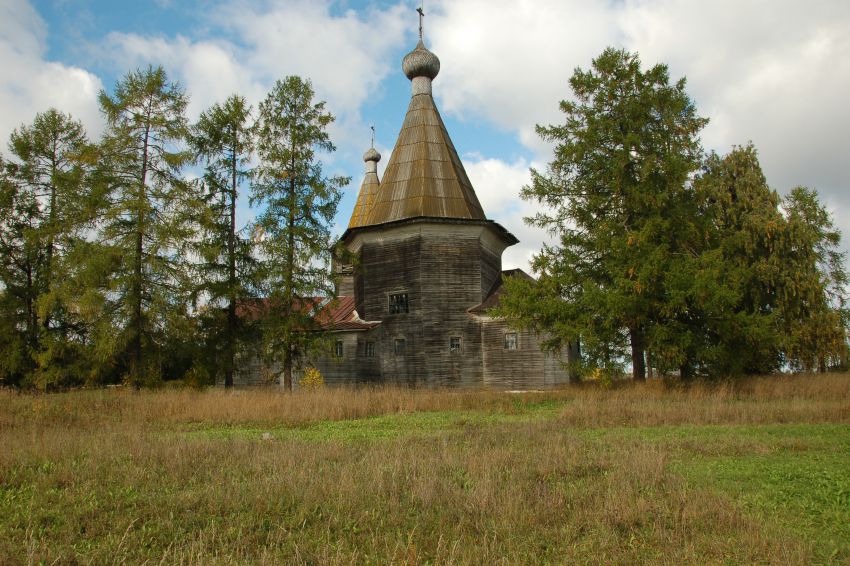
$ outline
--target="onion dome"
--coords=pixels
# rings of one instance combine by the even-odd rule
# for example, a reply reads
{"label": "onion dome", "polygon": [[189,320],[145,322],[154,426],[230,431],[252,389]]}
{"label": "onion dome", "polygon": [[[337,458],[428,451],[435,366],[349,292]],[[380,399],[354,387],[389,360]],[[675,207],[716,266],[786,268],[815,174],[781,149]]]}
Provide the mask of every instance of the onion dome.
{"label": "onion dome", "polygon": [[440,68],[440,62],[437,56],[426,48],[421,39],[420,39],[415,49],[405,56],[402,63],[402,68],[408,79],[412,80],[417,77],[426,77],[432,80],[438,75]]}
{"label": "onion dome", "polygon": [[372,147],[363,155],[364,162],[368,162],[372,161],[375,162],[379,162],[381,158],[380,153],[376,151],[374,147]]}

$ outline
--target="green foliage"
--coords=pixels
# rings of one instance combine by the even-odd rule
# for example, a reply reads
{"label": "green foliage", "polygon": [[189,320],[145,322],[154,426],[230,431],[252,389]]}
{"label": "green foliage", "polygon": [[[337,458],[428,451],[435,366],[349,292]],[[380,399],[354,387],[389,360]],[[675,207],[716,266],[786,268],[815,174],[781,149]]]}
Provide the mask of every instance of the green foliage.
{"label": "green foliage", "polygon": [[43,388],[84,382],[89,359],[88,326],[81,315],[78,294],[81,273],[80,254],[90,246],[85,240],[86,231],[91,229],[94,215],[94,203],[88,177],[93,152],[81,124],[62,112],[52,109],[37,115],[32,124],[15,130],[10,137],[9,146],[13,159],[4,165],[0,199],[0,283],[4,289],[1,303],[3,325],[0,356],[7,359],[0,373],[0,378],[11,383],[28,383]]}
{"label": "green foliage", "polygon": [[187,317],[186,298],[188,268],[182,248],[195,237],[191,215],[197,209],[192,187],[181,177],[181,168],[192,156],[180,147],[187,134],[185,111],[188,98],[178,85],[169,83],[165,72],[160,66],[129,72],[116,86],[112,97],[102,90],[99,101],[108,126],[101,145],[99,180],[107,190],[107,201],[102,211],[99,237],[107,246],[109,275],[103,294],[103,306],[96,339],[102,360],[117,358],[126,366],[126,380],[133,385],[157,381],[162,371],[161,349],[174,323]]}
{"label": "green foliage", "polygon": [[522,189],[523,198],[538,202],[544,210],[528,221],[559,237],[556,245],[547,246],[534,258],[533,268],[542,275],[538,284],[518,281],[512,285],[500,314],[516,321],[546,329],[562,344],[581,339],[586,365],[611,368],[620,365],[627,348],[631,348],[635,378],[643,379],[643,354],[656,327],[676,317],[667,298],[667,278],[681,256],[689,254],[692,239],[696,237],[687,186],[688,178],[698,168],[701,151],[697,135],[707,122],[698,116],[685,90],[684,78],[671,86],[666,65],[657,65],[643,72],[637,55],[608,48],[593,62],[591,71],[576,70],[570,82],[576,101],[561,101],[566,123],[536,129],[544,140],[556,143],[555,155],[545,174],[532,169],[532,184]]}
{"label": "green foliage", "polygon": [[325,102],[313,102],[314,94],[311,83],[293,75],[277,82],[259,108],[259,115],[254,129],[259,163],[252,174],[252,203],[266,206],[255,222],[263,259],[263,279],[268,298],[268,311],[264,323],[265,341],[272,356],[283,358],[283,386],[291,391],[293,358],[306,351],[312,340],[315,323],[310,315],[310,297],[333,295],[328,253],[331,248],[330,229],[341,195],[340,189],[350,181],[346,177],[325,177],[316,152],[330,153],[335,150],[326,130],[335,118],[325,110]]}
{"label": "green foliage", "polygon": [[734,148],[727,156],[710,155],[695,185],[700,204],[701,218],[705,221],[706,241],[694,274],[690,305],[696,316],[691,335],[699,335],[700,344],[695,356],[706,374],[727,375],[754,374],[778,370],[787,362],[793,369],[825,371],[828,362],[837,363],[846,345],[846,276],[843,254],[839,252],[840,235],[815,192],[804,188],[796,188],[783,200],[769,187],[760,167],[755,149],[750,145]]}
{"label": "green foliage", "polygon": [[760,167],[755,149],[750,145],[734,148],[728,155],[721,157],[713,153],[707,157],[702,171],[694,183],[700,206],[700,215],[704,222],[705,238],[689,295],[689,305],[695,314],[690,328],[695,344],[691,354],[704,373],[720,375],[758,374],[776,371],[782,364],[782,342],[778,309],[784,266],[782,242],[786,226],[778,207],[780,200],[776,192],[770,189]]}
{"label": "green foliage", "polygon": [[[203,161],[206,166],[203,182],[205,207],[201,235],[195,242],[195,249],[201,260],[196,267],[198,284],[195,291],[207,304],[204,315],[207,342],[224,374],[225,387],[232,387],[236,352],[251,334],[250,321],[237,316],[237,304],[251,296],[256,287],[257,264],[254,251],[256,245],[251,237],[249,226],[238,228],[236,216],[239,188],[250,172],[244,169],[248,165],[253,149],[254,138],[250,128],[251,108],[241,96],[235,95],[228,98],[223,105],[216,104],[202,113],[190,136],[190,142],[197,158]],[[221,317],[218,310],[221,306],[226,309],[226,316]]]}
{"label": "green foliage", "polygon": [[531,265],[541,275],[537,281],[515,278],[506,282],[507,292],[495,313],[515,324],[548,336],[543,346],[554,350],[581,340],[583,371],[618,372],[625,364],[629,348],[634,378],[643,379],[645,360],[662,374],[677,372],[684,378],[700,375],[716,377],[775,372],[786,365],[803,370],[835,368],[847,349],[846,271],[839,248],[840,236],[814,191],[798,187],[783,201],[767,184],[753,146],[735,147],[726,157],[712,153],[703,160],[697,135],[707,121],[698,117],[681,81],[669,86],[666,67],[661,64],[642,72],[637,56],[608,48],[587,71],[577,70],[570,81],[576,100],[561,102],[566,123],[537,129],[544,140],[556,143],[554,158],[545,173],[532,170],[532,184],[522,190],[523,198],[538,202],[544,210],[527,221],[557,236],[557,244],[545,245]]}
{"label": "green foliage", "polygon": [[783,199],[782,206],[788,219],[783,254],[786,275],[782,287],[782,315],[785,334],[785,356],[793,368],[806,371],[825,370],[830,366],[837,367],[846,351],[846,333],[848,325],[846,255],[840,251],[841,234],[834,226],[831,215],[819,201],[816,191],[803,187],[796,187]]}

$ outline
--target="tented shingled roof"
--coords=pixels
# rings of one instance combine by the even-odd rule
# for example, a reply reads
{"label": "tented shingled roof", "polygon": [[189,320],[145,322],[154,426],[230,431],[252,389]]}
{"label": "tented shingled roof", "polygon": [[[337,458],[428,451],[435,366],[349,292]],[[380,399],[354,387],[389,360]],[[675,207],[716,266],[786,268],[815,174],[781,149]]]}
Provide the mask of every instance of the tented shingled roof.
{"label": "tented shingled roof", "polygon": [[369,213],[372,207],[380,186],[379,180],[376,172],[367,171],[361,186],[360,191],[349,222],[348,228],[355,228],[363,226],[367,224]]}
{"label": "tented shingled roof", "polygon": [[366,225],[374,225],[415,217],[434,217],[485,220],[485,215],[464,169],[430,93],[419,93],[412,97],[405,119],[378,190],[370,209]]}

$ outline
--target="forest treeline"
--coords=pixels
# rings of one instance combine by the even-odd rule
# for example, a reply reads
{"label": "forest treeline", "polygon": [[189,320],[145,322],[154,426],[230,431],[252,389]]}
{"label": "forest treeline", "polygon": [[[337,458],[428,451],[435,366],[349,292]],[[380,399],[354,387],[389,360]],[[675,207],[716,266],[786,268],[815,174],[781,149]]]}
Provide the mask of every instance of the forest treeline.
{"label": "forest treeline", "polygon": [[[333,295],[330,228],[347,178],[325,175],[319,157],[335,150],[326,130],[334,117],[316,100],[310,82],[294,76],[279,80],[255,110],[238,94],[205,110],[194,124],[186,119],[187,94],[157,66],[130,72],[98,100],[106,126],[100,140],[90,140],[81,123],[61,111],[50,108],[13,132],[0,164],[0,384],[44,389],[122,382],[141,387],[174,378],[205,385],[219,378],[231,385],[240,353],[247,349],[280,362],[282,383],[291,388],[293,362],[320,336],[298,298]],[[708,121],[699,117],[682,80],[671,85],[666,65],[642,69],[638,55],[610,48],[571,78],[572,98],[562,102],[563,124],[537,127],[540,135],[556,147],[546,171],[534,171],[522,197],[539,203],[541,212],[528,220],[556,237],[533,258],[538,281],[511,278],[497,315],[543,334],[551,350],[579,342],[581,355],[571,361],[577,374],[614,376],[630,366],[637,380],[651,373],[709,377],[772,372],[780,369],[823,370],[847,363],[846,271],[837,228],[814,190],[798,186],[782,197],[768,186],[752,144],[735,147],[726,156],[703,152],[698,135]],[[247,202],[260,212],[250,222],[239,218],[239,207]]]}
{"label": "forest treeline", "polygon": [[[296,304],[297,297],[330,295],[334,291],[325,260],[332,246],[330,229],[346,178],[325,176],[317,152],[334,152],[326,127],[335,119],[315,97],[310,82],[294,76],[277,82],[255,112],[238,94],[204,111],[193,125],[186,118],[187,94],[157,66],[128,73],[117,83],[111,95],[102,90],[98,98],[106,128],[100,140],[90,141],[81,123],[59,110],[49,109],[11,133],[7,156],[0,157],[0,384],[46,389],[80,385],[124,382],[136,386],[153,385],[164,379],[184,378],[203,385],[221,376],[230,385],[240,347],[257,344],[256,351],[280,361],[285,384],[291,387],[293,360],[317,333],[310,332],[312,320]],[[239,223],[238,213],[242,191],[260,212],[254,220]],[[259,316],[243,316],[239,311],[258,297],[266,298]]]}
{"label": "forest treeline", "polygon": [[532,171],[532,182],[521,191],[524,198],[540,204],[541,212],[526,221],[549,231],[555,238],[536,255],[531,266],[541,275],[536,282],[513,278],[498,313],[519,325],[548,333],[547,348],[558,349],[569,343],[580,343],[582,358],[572,361],[577,371],[609,378],[631,368],[634,379],[645,379],[649,372],[686,377],[717,377],[768,373],[782,370],[823,371],[847,366],[847,272],[838,229],[814,189],[796,186],[783,197],[768,186],[752,143],[734,147],[727,155],[704,152],[698,136],[709,120],[699,116],[682,79],[671,84],[667,67],[662,64],[643,70],[638,55],[608,48],[585,70],[577,69],[569,82],[574,96],[559,105],[566,119],[560,124],[537,127],[538,134],[556,147],[546,171]]}

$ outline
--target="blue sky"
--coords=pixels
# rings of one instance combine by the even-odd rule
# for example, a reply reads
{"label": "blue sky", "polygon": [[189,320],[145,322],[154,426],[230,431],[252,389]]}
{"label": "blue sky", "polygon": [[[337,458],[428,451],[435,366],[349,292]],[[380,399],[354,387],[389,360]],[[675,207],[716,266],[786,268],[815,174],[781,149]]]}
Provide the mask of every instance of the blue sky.
{"label": "blue sky", "polygon": [[[534,135],[534,124],[559,122],[558,101],[570,96],[567,80],[577,66],[586,67],[608,44],[639,52],[645,65],[668,63],[673,80],[685,76],[699,112],[712,120],[701,137],[706,148],[726,153],[733,144],[755,143],[770,185],[783,193],[800,184],[818,189],[845,234],[850,236],[850,174],[845,164],[850,151],[850,4],[842,1],[797,1],[717,0],[710,3],[676,0],[589,1],[585,0],[425,0],[426,43],[441,59],[442,69],[434,84],[435,98],[487,215],[518,235],[522,243],[505,252],[505,267],[524,267],[546,236],[521,222],[535,208],[517,197],[531,166],[543,168],[552,151]],[[369,145],[371,123],[377,127],[376,144],[386,163],[407,108],[410,85],[399,68],[402,57],[416,44],[418,0],[333,1],[329,0],[159,0],[127,2],[96,0],[0,0],[0,138],[6,141],[13,128],[31,121],[35,114],[53,105],[81,119],[94,138],[103,130],[95,98],[130,69],[159,63],[186,88],[191,98],[189,117],[236,91],[256,104],[276,80],[292,73],[308,77],[337,119],[331,134],[339,150],[326,160],[326,171],[353,177],[340,208],[337,231],[346,225],[363,172],[362,154]]]}

